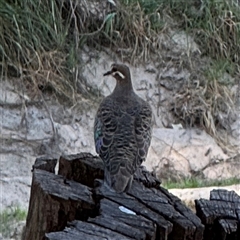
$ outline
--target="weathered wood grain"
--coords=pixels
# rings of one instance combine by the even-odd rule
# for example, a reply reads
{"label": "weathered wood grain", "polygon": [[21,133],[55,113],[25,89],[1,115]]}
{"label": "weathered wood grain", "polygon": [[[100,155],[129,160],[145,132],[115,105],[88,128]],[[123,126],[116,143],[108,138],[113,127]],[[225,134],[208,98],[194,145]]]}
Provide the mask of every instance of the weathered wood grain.
{"label": "weathered wood grain", "polygon": [[55,232],[46,234],[46,240],[104,240],[108,239],[115,240],[131,240],[134,238],[127,237],[111,230],[107,228],[99,226],[95,224],[79,221],[73,221],[72,223],[68,224],[68,225],[64,230],[64,231],[59,232]]}
{"label": "weathered wood grain", "polygon": [[213,189],[210,193],[210,200],[214,200],[227,202],[231,202],[237,204],[239,203],[240,205],[240,197],[237,193],[233,191],[229,191],[225,189]]}
{"label": "weathered wood grain", "polygon": [[101,159],[100,158],[89,153],[80,153],[73,155],[61,156],[59,162],[59,172],[57,173],[68,179],[73,180],[89,187],[93,188],[94,186],[94,180],[97,179],[104,179],[103,163]]}
{"label": "weathered wood grain", "polygon": [[156,238],[157,228],[157,224],[156,224],[152,221],[141,215],[127,214],[121,210],[120,210],[121,205],[107,199],[104,198],[100,200],[100,206],[99,213],[103,216],[110,216],[134,228],[139,229],[145,233],[146,237],[145,239],[154,239]]}
{"label": "weathered wood grain", "polygon": [[156,187],[156,188],[160,186],[161,182],[159,179],[157,179],[155,175],[146,170],[146,168],[144,166],[140,166],[137,170],[134,175],[134,179],[139,182],[143,183],[146,187]]}
{"label": "weathered wood grain", "polygon": [[136,213],[146,217],[151,220],[163,226],[163,227],[168,233],[171,232],[172,226],[173,225],[162,216],[151,210],[151,208],[147,208],[142,202],[133,197],[129,194],[125,193],[118,193],[109,191],[108,186],[107,188],[103,182],[104,181],[96,180],[97,183],[98,181],[98,185],[99,186],[94,189],[96,194],[95,198],[101,198],[99,199],[105,198],[124,206],[129,209],[130,209]]}
{"label": "weathered wood grain", "polygon": [[230,202],[218,201],[214,200],[212,201],[204,199],[198,199],[200,200],[196,200],[196,206],[197,216],[201,219],[204,224],[214,224],[215,220],[219,219],[219,218],[224,216],[226,218],[236,219],[237,217],[235,210],[235,204]]}
{"label": "weathered wood grain", "polygon": [[95,216],[95,204],[92,198],[91,189],[79,183],[69,180],[65,181],[64,177],[39,169],[34,169],[31,190],[31,195],[27,219],[24,236],[23,240],[42,239],[46,232],[61,230],[63,230],[67,223],[67,221],[71,221],[78,219],[86,220],[88,216]]}
{"label": "weathered wood grain", "polygon": [[[147,188],[143,186],[139,183],[135,181],[132,188],[129,193],[132,197],[133,196],[154,211],[158,213],[173,224],[172,235],[174,236],[178,236],[180,235],[185,238],[195,236],[195,239],[202,239],[203,235],[204,226],[202,225],[200,220],[193,214],[191,210],[187,211],[185,205],[181,203],[180,199],[176,198],[175,199],[170,197],[171,196],[168,191],[160,191],[164,188],[159,187],[158,189],[151,188]],[[177,237],[172,238],[177,240]]]}
{"label": "weathered wood grain", "polygon": [[210,200],[200,199],[195,201],[196,205],[196,211],[197,215],[202,221],[205,225],[204,239],[208,240],[235,240],[240,239],[240,207],[240,197],[234,192],[221,189],[211,191],[210,196]]}
{"label": "weathered wood grain", "polygon": [[135,228],[121,221],[117,218],[112,218],[114,217],[103,215],[99,215],[101,216],[96,216],[98,217],[88,219],[88,222],[92,223],[105,228],[121,234],[134,239],[144,240],[147,239],[146,236],[145,232],[139,229],[140,228]]}
{"label": "weathered wood grain", "polygon": [[[103,162],[98,156],[94,156],[89,153],[80,153],[73,155],[61,156],[59,162],[59,174],[69,179],[79,182],[93,188],[94,180],[97,179],[104,179],[104,169]],[[150,187],[156,187],[160,185],[160,181],[151,173],[147,171],[145,167],[141,166],[138,170],[134,175],[134,179],[137,181],[142,182],[145,186]]]}
{"label": "weathered wood grain", "polygon": [[54,173],[55,172],[55,168],[57,163],[57,159],[50,159],[46,157],[41,157],[37,158],[33,166],[33,170],[36,169],[40,169],[50,172]]}
{"label": "weathered wood grain", "polygon": [[238,221],[233,219],[221,219],[219,220],[218,221],[218,222],[221,227],[220,229],[226,239],[227,235],[234,234],[238,233],[237,232],[238,226]]}
{"label": "weathered wood grain", "polygon": [[176,197],[160,186],[160,182],[150,173],[143,168],[140,168],[135,175],[131,189],[126,193],[116,193],[104,184],[103,177],[104,173],[102,160],[87,153],[82,153],[77,155],[62,156],[59,161],[59,175],[54,175],[55,161],[47,161],[47,159],[38,159],[33,170],[33,177],[30,202],[24,239],[29,240],[34,239],[38,240],[47,239],[51,240],[58,239],[113,239],[162,240],[203,240],[204,227],[199,218]]}

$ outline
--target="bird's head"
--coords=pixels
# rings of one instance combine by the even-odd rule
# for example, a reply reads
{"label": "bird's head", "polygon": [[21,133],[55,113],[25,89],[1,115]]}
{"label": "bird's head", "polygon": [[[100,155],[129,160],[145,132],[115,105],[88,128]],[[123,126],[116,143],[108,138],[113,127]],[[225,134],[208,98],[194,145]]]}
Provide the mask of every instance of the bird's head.
{"label": "bird's head", "polygon": [[124,82],[131,81],[130,72],[129,68],[127,68],[129,67],[123,64],[113,63],[111,66],[111,70],[103,74],[103,76],[112,75],[117,81]]}

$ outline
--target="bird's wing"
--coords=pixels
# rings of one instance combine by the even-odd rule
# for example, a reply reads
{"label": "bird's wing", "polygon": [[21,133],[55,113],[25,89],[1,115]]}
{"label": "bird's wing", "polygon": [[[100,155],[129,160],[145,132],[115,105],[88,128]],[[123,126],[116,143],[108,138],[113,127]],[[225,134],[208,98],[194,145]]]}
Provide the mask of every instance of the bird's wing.
{"label": "bird's wing", "polygon": [[135,133],[138,149],[135,165],[138,166],[145,160],[147,155],[149,146],[150,146],[152,131],[152,112],[151,108],[149,104],[145,102],[143,102],[142,106],[139,112],[136,116],[135,121]]}
{"label": "bird's wing", "polygon": [[104,180],[107,184],[109,186],[117,192],[122,192],[129,188],[130,188],[133,177],[132,176],[134,172],[133,169],[131,160],[126,157],[126,146],[128,146],[128,141],[129,137],[127,133],[129,132],[124,130],[125,123],[130,124],[130,118],[132,118],[125,113],[121,107],[114,104],[112,100],[110,101],[105,101],[100,107],[98,111],[97,116],[95,119],[94,132],[95,143],[96,151],[104,162]]}
{"label": "bird's wing", "polygon": [[95,145],[96,151],[104,161],[104,155],[107,154],[107,151],[109,147],[112,143],[114,136],[114,134],[117,128],[117,122],[116,118],[112,109],[111,103],[108,101],[104,101],[100,106],[95,119],[94,128],[94,135]]}

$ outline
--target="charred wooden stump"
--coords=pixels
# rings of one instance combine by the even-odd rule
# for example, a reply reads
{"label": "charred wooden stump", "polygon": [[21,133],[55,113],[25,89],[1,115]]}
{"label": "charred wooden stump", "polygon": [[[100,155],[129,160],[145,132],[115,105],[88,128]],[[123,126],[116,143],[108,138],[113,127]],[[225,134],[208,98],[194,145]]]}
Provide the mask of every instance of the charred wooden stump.
{"label": "charred wooden stump", "polygon": [[46,232],[63,230],[68,221],[72,221],[76,219],[87,220],[88,216],[96,216],[96,208],[94,200],[92,198],[92,193],[90,188],[74,181],[66,180],[62,175],[56,175],[51,171],[55,162],[56,166],[56,160],[47,160],[41,161],[45,164],[39,164],[39,159],[37,159],[33,167],[33,176],[31,190],[31,195],[25,231],[23,235],[23,240],[43,239]]}
{"label": "charred wooden stump", "polygon": [[61,157],[59,161],[59,175],[53,174],[53,160],[41,159],[40,164],[38,160],[34,166],[30,202],[26,228],[24,235],[24,240],[41,239],[55,240],[60,239],[64,240],[85,239],[159,239],[163,240],[192,239],[199,240],[203,239],[204,227],[199,218],[176,197],[171,194],[165,189],[161,187],[157,179],[142,167],[135,175],[132,187],[128,193],[123,193],[119,194],[111,191],[103,182],[103,166],[102,162],[99,158],[87,153]]}
{"label": "charred wooden stump", "polygon": [[233,191],[228,191],[219,189],[211,191],[210,196],[210,200],[203,199],[195,200],[196,206],[196,211],[197,215],[202,221],[205,227],[204,239],[211,240],[240,240],[240,196]]}

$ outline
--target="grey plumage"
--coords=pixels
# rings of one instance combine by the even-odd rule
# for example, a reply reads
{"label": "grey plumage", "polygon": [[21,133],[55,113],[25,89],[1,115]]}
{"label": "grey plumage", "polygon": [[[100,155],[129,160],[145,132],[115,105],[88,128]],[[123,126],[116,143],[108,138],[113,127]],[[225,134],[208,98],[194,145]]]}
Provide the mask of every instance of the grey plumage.
{"label": "grey plumage", "polygon": [[118,192],[127,191],[131,186],[133,175],[136,170],[146,158],[151,139],[152,123],[152,110],[148,103],[139,97],[133,90],[129,68],[125,65],[115,63],[109,72],[105,73],[104,76],[111,75],[115,78],[117,82],[114,91],[102,101],[97,112],[94,125],[94,136],[96,151],[104,162],[104,180],[108,186]]}

